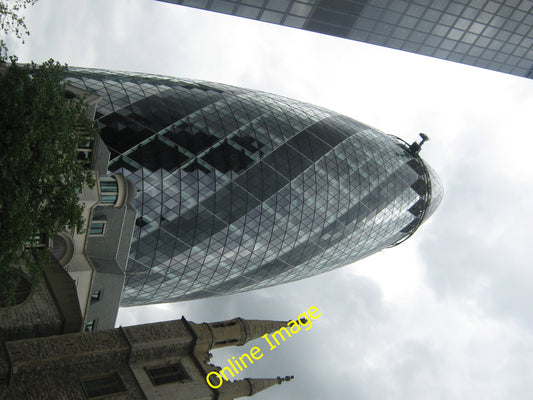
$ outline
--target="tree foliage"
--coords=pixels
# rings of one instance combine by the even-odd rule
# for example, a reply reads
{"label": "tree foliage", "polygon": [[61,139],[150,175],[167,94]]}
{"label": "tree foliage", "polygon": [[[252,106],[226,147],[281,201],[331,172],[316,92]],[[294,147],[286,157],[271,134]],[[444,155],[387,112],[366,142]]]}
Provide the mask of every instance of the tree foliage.
{"label": "tree foliage", "polygon": [[80,99],[69,100],[65,95],[64,83],[66,67],[51,60],[41,65],[19,65],[14,58],[0,77],[0,297],[12,298],[19,274],[10,267],[24,257],[33,283],[40,278],[43,265],[49,261],[50,253],[33,250],[21,252],[25,244],[38,233],[51,237],[66,227],[83,230],[83,206],[79,204],[78,193],[84,182],[94,186],[92,174],[83,161],[78,160],[78,147],[88,138],[80,132],[92,133],[92,123],[86,115],[83,103]]}
{"label": "tree foliage", "polygon": [[[29,34],[24,17],[21,12],[29,6],[35,4],[38,0],[2,0],[0,3],[0,29],[5,35],[12,33],[24,43],[23,37]],[[0,60],[7,60],[7,46],[3,39],[0,39]]]}

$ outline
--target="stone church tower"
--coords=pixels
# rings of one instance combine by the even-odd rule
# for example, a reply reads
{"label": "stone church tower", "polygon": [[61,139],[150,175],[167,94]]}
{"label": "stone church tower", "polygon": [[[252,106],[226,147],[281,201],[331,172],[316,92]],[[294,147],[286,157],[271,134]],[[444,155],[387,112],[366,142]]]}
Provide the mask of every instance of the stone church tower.
{"label": "stone church tower", "polygon": [[163,400],[167,399],[200,400],[214,399],[229,400],[252,395],[291,378],[261,379],[247,379],[224,382],[219,389],[213,389],[207,384],[206,377],[211,371],[220,371],[220,368],[208,363],[211,357],[209,350],[227,346],[240,345],[286,326],[287,322],[234,319],[222,322],[197,324],[187,321],[183,316],[181,320],[147,324],[92,332],[75,333],[6,342],[0,348],[0,399],[129,399]]}

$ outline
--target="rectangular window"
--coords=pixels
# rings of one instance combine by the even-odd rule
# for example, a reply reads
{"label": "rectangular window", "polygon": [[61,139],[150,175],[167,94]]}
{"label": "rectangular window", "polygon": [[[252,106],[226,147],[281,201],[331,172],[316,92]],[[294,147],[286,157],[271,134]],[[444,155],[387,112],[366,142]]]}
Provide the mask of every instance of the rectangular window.
{"label": "rectangular window", "polygon": [[145,369],[152,382],[154,386],[175,382],[182,382],[190,379],[190,377],[185,370],[181,363],[178,362],[173,364],[159,367],[146,367]]}
{"label": "rectangular window", "polygon": [[105,231],[105,227],[106,225],[105,221],[92,221],[90,225],[89,231],[89,235],[103,235]]}
{"label": "rectangular window", "polygon": [[116,181],[117,180],[111,179],[113,180],[103,180],[103,178],[100,182],[101,191],[104,192],[117,192],[118,190],[118,185]]}
{"label": "rectangular window", "polygon": [[101,300],[102,296],[102,291],[100,290],[96,291],[93,291],[91,294],[90,300],[90,304],[93,304]]}
{"label": "rectangular window", "polygon": [[89,168],[91,159],[92,153],[93,140],[89,137],[84,135],[81,139],[80,143],[78,145],[78,154],[77,159],[81,161],[85,161],[86,163],[86,167]]}
{"label": "rectangular window", "polygon": [[118,198],[118,184],[115,178],[111,177],[104,177],[100,179],[101,200],[101,204],[114,204]]}
{"label": "rectangular window", "polygon": [[104,204],[114,204],[116,201],[118,197],[118,195],[116,194],[107,194],[101,196],[101,203]]}
{"label": "rectangular window", "polygon": [[85,378],[81,378],[81,383],[84,390],[88,398],[96,398],[102,396],[118,393],[126,391],[125,385],[124,384],[118,373],[113,373],[111,374],[105,375],[97,377]]}
{"label": "rectangular window", "polygon": [[85,331],[88,332],[94,331],[96,328],[96,326],[97,320],[93,320],[87,323],[86,323],[85,327]]}
{"label": "rectangular window", "polygon": [[48,240],[46,235],[42,233],[36,233],[36,234],[32,236],[29,240],[24,243],[26,249],[27,248],[43,248],[48,246]]}
{"label": "rectangular window", "polygon": [[79,161],[85,161],[89,162],[91,158],[91,150],[78,149],[78,153],[77,158]]}
{"label": "rectangular window", "polygon": [[92,149],[93,145],[93,139],[90,137],[84,136],[80,143],[78,145],[78,149]]}
{"label": "rectangular window", "polygon": [[237,11],[236,15],[247,18],[255,19],[258,16],[260,9],[258,8],[242,5],[240,5]]}

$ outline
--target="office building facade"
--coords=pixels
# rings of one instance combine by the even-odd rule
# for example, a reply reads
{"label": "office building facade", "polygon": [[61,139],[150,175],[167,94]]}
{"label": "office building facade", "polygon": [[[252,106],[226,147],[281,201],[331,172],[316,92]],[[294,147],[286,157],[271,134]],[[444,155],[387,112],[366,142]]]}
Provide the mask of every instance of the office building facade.
{"label": "office building facade", "polygon": [[502,72],[528,78],[533,78],[533,2],[529,0],[499,1],[487,0],[442,0],[426,2],[417,0],[407,1],[399,0],[196,0],[159,0],[173,3],[316,32],[364,42]]}
{"label": "office building facade", "polygon": [[[34,338],[62,334],[113,328],[120,304],[131,240],[136,219],[136,212],[130,203],[137,192],[135,185],[121,174],[107,174],[110,153],[101,138],[91,130],[78,130],[80,137],[77,150],[77,158],[84,163],[94,181],[95,185],[83,184],[77,191],[79,205],[83,207],[83,224],[80,228],[66,227],[57,233],[38,232],[21,246],[22,251],[49,251],[51,256],[42,266],[42,281],[32,282],[30,268],[22,255],[12,267],[19,273],[19,281],[9,308],[3,291],[0,295],[0,347],[2,341]],[[85,91],[79,87],[66,84],[64,88],[65,97],[69,99],[83,99],[85,115],[92,121],[95,117],[99,95],[94,91]]]}
{"label": "office building facade", "polygon": [[70,84],[100,95],[95,117],[101,136],[111,152],[109,170],[133,182],[140,192],[131,202],[138,214],[126,271],[126,279],[121,305],[128,306],[194,299],[261,288],[309,277],[350,263],[405,240],[438,206],[442,193],[438,178],[419,156],[417,144],[409,145],[399,139],[329,110],[271,94],[212,83],[166,77],[85,69],[70,69],[68,80]]}

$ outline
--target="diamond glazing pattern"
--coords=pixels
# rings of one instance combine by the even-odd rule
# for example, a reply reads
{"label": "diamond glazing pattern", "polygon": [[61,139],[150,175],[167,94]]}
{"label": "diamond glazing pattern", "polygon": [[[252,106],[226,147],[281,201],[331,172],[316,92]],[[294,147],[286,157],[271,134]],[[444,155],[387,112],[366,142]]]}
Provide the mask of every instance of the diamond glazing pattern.
{"label": "diamond glazing pattern", "polygon": [[149,75],[71,68],[68,80],[73,84],[100,95],[96,117],[101,136],[111,151],[110,172],[123,174],[141,190],[133,202],[138,214],[126,274],[122,305],[129,306],[200,298],[256,289],[309,277],[353,262],[407,238],[438,204],[442,195],[440,186],[429,179],[434,175],[419,157],[408,152],[405,142],[342,115],[311,105],[271,94],[212,83]]}

